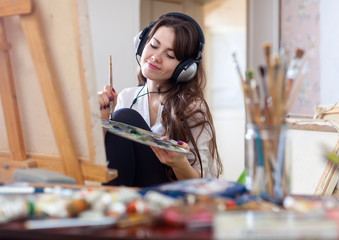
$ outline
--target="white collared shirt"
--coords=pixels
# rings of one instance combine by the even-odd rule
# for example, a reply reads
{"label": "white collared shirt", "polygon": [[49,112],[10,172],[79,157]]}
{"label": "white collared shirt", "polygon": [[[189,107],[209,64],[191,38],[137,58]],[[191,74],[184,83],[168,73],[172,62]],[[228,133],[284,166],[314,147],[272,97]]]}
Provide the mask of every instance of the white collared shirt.
{"label": "white collared shirt", "polygon": [[[147,88],[147,84],[142,90],[142,86],[137,87],[127,88],[123,90],[119,93],[118,98],[117,104],[115,110],[123,108],[131,108],[132,103],[139,93],[139,97],[133,105],[132,109],[136,110],[144,119],[152,131],[153,132],[159,135],[164,135],[164,129],[161,123],[161,114],[163,109],[163,105],[159,105],[156,121],[153,126],[150,126],[150,118],[148,101]],[[192,129],[192,134],[196,142],[202,161],[203,175],[204,178],[216,178],[217,174],[215,161],[212,156],[209,150],[209,144],[212,136],[209,130],[205,127],[199,137],[201,127]],[[193,153],[187,154],[187,158],[191,164],[195,160]],[[192,166],[200,172],[201,172],[200,165],[197,160]],[[191,142],[187,142],[191,150],[193,146]],[[180,140],[179,138],[174,140]]]}

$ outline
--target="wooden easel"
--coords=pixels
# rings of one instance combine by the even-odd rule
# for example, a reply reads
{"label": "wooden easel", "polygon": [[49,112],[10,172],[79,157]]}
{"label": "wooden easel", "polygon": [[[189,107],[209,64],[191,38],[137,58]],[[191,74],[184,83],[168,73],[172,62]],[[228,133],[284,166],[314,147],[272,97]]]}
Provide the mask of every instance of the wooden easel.
{"label": "wooden easel", "polygon": [[[315,191],[315,195],[330,195],[333,193],[338,182],[339,176],[338,167],[335,163],[328,160],[327,164],[320,179]],[[339,139],[333,151],[336,155],[338,155],[339,149]]]}
{"label": "wooden easel", "polygon": [[[298,176],[302,176],[298,180],[299,190],[300,192],[300,182],[304,182],[301,184],[307,184],[308,186],[303,186],[303,189],[309,189],[309,194],[320,195],[332,195],[335,189],[339,179],[339,170],[338,165],[331,161],[326,159],[323,155],[325,150],[322,150],[322,144],[331,146],[334,141],[331,136],[324,134],[333,134],[335,141],[332,152],[337,155],[339,154],[339,141],[337,137],[338,130],[333,126],[333,122],[328,121],[324,119],[302,118],[287,118],[288,123],[291,130],[299,130],[304,133],[307,138],[312,139],[313,137],[313,141],[305,141],[311,144],[310,149],[304,149],[305,144],[295,145],[291,147],[298,150],[301,146],[303,152],[302,155],[296,155],[300,158],[293,158],[294,164],[298,164],[295,172],[298,172]],[[312,132],[316,134],[309,137]],[[313,151],[313,149],[321,149],[318,151]],[[314,155],[310,156],[310,151]],[[312,189],[307,188],[312,185]],[[312,178],[308,179],[309,175]],[[295,149],[294,152],[298,152]],[[303,168],[299,167],[303,165]],[[302,194],[306,194],[303,191]]]}
{"label": "wooden easel", "polygon": [[[2,176],[10,180],[12,171],[21,168],[27,168],[48,166],[54,170],[74,178],[78,184],[84,184],[84,180],[106,182],[116,177],[118,173],[114,170],[107,169],[106,165],[99,165],[87,160],[80,160],[76,154],[74,144],[71,137],[65,113],[61,103],[61,99],[57,91],[57,86],[42,30],[36,11],[34,11],[32,0],[0,0],[0,87],[0,91],[3,110],[4,114],[10,154],[7,158],[0,159],[0,181]],[[5,27],[3,18],[9,16],[19,15],[23,31],[30,50],[31,55],[47,111],[57,147],[59,151],[61,162],[55,165],[55,159],[36,159],[27,154],[25,150],[24,141],[20,119],[11,63],[9,52],[11,45],[7,41]],[[93,147],[91,141],[88,140],[90,152]]]}

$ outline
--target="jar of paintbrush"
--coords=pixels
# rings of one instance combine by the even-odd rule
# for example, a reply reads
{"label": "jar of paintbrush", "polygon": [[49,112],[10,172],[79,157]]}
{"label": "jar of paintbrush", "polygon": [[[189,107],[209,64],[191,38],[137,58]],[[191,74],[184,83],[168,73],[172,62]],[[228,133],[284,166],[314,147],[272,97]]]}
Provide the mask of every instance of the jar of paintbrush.
{"label": "jar of paintbrush", "polygon": [[290,165],[286,154],[287,128],[280,104],[281,99],[278,98],[280,94],[276,86],[272,89],[271,86],[266,86],[265,82],[255,79],[253,71],[249,70],[246,72],[244,96],[245,98],[246,122],[245,141],[245,158],[246,174],[245,183],[247,188],[252,194],[279,201],[289,194],[290,190]]}
{"label": "jar of paintbrush", "polygon": [[290,192],[290,177],[291,175],[289,158],[287,148],[287,124],[275,125],[267,125],[263,124],[259,125],[251,123],[246,124],[245,143],[245,159],[246,173],[245,184],[250,193],[255,195],[259,195],[265,198],[277,201],[282,201]]}
{"label": "jar of paintbrush", "polygon": [[257,77],[252,70],[246,70],[244,79],[242,75],[234,53],[233,56],[243,91],[246,116],[245,147],[245,164],[246,172],[245,185],[252,194],[259,195],[272,200],[280,201],[290,193],[290,179],[291,175],[289,157],[288,130],[285,118],[295,94],[290,93],[298,90],[293,87],[293,83],[300,81],[300,76],[306,71],[301,71],[301,59],[303,55],[303,50],[299,49],[295,52],[295,55],[290,58],[285,54],[272,58],[269,43],[263,46],[266,61],[265,65],[259,66]]}

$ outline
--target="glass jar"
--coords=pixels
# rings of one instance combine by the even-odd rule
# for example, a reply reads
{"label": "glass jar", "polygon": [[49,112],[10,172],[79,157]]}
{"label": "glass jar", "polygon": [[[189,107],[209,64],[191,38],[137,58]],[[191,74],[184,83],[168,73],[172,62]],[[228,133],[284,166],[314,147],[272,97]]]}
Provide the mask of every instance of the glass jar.
{"label": "glass jar", "polygon": [[246,124],[245,143],[245,157],[246,177],[245,184],[250,193],[256,195],[260,195],[266,198],[278,200],[281,200],[290,193],[290,176],[291,176],[289,159],[286,153],[287,132],[287,128],[286,124],[278,125],[276,126],[263,124],[259,125],[255,124]]}

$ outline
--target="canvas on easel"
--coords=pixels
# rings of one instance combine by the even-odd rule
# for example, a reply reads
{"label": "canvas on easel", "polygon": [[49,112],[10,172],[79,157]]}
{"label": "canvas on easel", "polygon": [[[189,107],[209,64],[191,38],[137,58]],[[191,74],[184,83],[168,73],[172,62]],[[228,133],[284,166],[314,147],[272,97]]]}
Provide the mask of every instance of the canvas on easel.
{"label": "canvas on easel", "polygon": [[0,160],[2,181],[10,179],[12,171],[19,168],[28,168],[35,167],[48,169],[68,175],[74,178],[78,184],[83,184],[85,180],[106,182],[116,177],[116,171],[107,169],[102,130],[96,93],[96,85],[92,57],[89,25],[87,15],[87,2],[74,0],[53,0],[49,1],[37,0],[0,0],[0,70],[1,96],[0,117]]}
{"label": "canvas on easel", "polygon": [[326,151],[331,151],[338,155],[339,151],[339,140],[338,136],[339,128],[339,122],[337,121],[329,120],[325,117],[315,119],[295,118],[287,118],[290,127],[289,134],[290,144],[289,157],[291,158],[292,172],[291,176],[292,186],[292,194],[298,194],[331,195],[335,189],[339,179],[339,170],[337,164],[326,159],[325,155]]}

